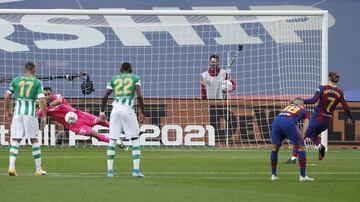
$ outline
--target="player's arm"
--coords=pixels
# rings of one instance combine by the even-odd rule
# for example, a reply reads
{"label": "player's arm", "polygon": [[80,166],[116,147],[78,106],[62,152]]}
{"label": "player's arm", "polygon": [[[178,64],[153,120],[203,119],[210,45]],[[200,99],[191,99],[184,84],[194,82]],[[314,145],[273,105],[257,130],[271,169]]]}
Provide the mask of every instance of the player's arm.
{"label": "player's arm", "polygon": [[39,98],[39,104],[41,111],[42,114],[41,119],[41,125],[42,129],[44,128],[47,123],[46,105],[46,102],[45,97],[41,97],[43,98]]}
{"label": "player's arm", "polygon": [[308,99],[304,99],[304,104],[313,104],[317,102],[320,98],[320,89],[318,89],[315,93],[313,97]]}
{"label": "player's arm", "polygon": [[230,75],[231,69],[229,69],[224,71],[226,72],[225,75],[225,80],[229,80],[232,84],[232,86],[233,86],[231,90],[227,92],[231,92],[235,90],[237,86],[236,82],[234,81],[236,80],[232,80],[231,73]]}
{"label": "player's arm", "polygon": [[63,97],[62,96],[58,94],[59,95],[55,95],[54,97],[55,99],[49,103],[49,106],[56,106],[61,105],[63,101]]}
{"label": "player's arm", "polygon": [[6,92],[4,96],[5,98],[4,103],[6,115],[9,121],[10,119],[11,121],[13,114],[10,104],[11,106],[11,98],[12,94],[8,92]]}
{"label": "player's arm", "polygon": [[201,77],[201,99],[203,100],[207,100],[207,97],[205,83],[204,81]]}
{"label": "player's arm", "polygon": [[46,108],[47,106],[45,96],[43,92],[43,86],[41,82],[40,81],[40,85],[38,85],[37,96],[37,97],[39,100],[39,106],[42,114],[41,119],[41,128],[43,129],[47,123],[47,117]]}
{"label": "player's arm", "polygon": [[112,93],[112,89],[106,88],[104,95],[102,98],[100,109],[99,119],[100,118],[102,120],[106,120],[105,111],[108,99],[108,98],[111,94]]}
{"label": "player's arm", "polygon": [[102,98],[101,104],[100,107],[100,111],[99,118],[102,120],[106,120],[105,110],[107,105],[108,98],[111,94],[113,90],[112,81],[112,79],[107,85],[104,95]]}
{"label": "player's arm", "polygon": [[139,121],[141,123],[143,123],[145,118],[144,102],[144,101],[141,89],[141,85],[139,84],[140,85],[136,85],[136,89],[137,99],[139,106],[140,110]]}
{"label": "player's arm", "polygon": [[309,121],[310,115],[308,111],[306,111],[304,115],[303,129],[302,134],[303,138],[305,138],[305,135],[307,130],[309,126]]}
{"label": "player's arm", "polygon": [[346,114],[347,112],[348,118],[347,123],[352,125],[352,123],[353,117],[352,117],[350,108],[347,103],[344,97],[344,95],[342,95],[340,99],[341,104],[345,112]]}
{"label": "player's arm", "polygon": [[11,108],[11,97],[15,90],[14,86],[14,82],[12,81],[11,81],[9,89],[7,90],[4,96],[5,100],[4,99],[4,104],[6,115],[9,121],[10,119],[11,121],[13,114],[13,112]]}

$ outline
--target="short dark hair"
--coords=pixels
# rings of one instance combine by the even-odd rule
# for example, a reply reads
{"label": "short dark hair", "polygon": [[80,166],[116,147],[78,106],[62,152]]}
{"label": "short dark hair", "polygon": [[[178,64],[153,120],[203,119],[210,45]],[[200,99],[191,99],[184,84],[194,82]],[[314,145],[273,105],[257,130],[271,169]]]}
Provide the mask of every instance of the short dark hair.
{"label": "short dark hair", "polygon": [[219,56],[215,54],[214,54],[210,56],[209,60],[211,60],[212,58],[216,58],[214,59],[219,60]]}
{"label": "short dark hair", "polygon": [[50,90],[48,91],[52,92],[52,88],[50,87],[45,87],[44,86],[43,91]]}
{"label": "short dark hair", "polygon": [[298,97],[294,99],[293,99],[290,104],[301,105],[305,104],[304,103],[304,100],[302,98]]}
{"label": "short dark hair", "polygon": [[30,62],[28,62],[23,66],[26,68],[35,68],[35,66],[36,66],[34,62],[28,61]]}
{"label": "short dark hair", "polygon": [[340,79],[340,74],[337,72],[329,72],[328,76],[331,81],[335,83],[337,83]]}
{"label": "short dark hair", "polygon": [[124,73],[124,72],[128,73],[132,73],[132,67],[130,63],[129,62],[126,62],[122,63],[120,71],[122,72],[120,73]]}

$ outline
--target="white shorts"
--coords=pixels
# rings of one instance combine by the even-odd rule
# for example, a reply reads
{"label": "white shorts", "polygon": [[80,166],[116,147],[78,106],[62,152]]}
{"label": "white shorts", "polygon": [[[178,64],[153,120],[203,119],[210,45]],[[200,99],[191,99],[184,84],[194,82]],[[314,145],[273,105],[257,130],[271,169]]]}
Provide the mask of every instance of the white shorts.
{"label": "white shorts", "polygon": [[139,125],[137,119],[137,117],[133,109],[127,106],[114,106],[114,107],[111,112],[110,119],[110,128],[109,126],[110,134],[110,138],[113,139],[117,139],[120,137],[121,133],[124,133],[126,138],[129,139],[137,137],[139,137]]}
{"label": "white shorts", "polygon": [[14,139],[33,138],[38,138],[39,132],[39,126],[38,119],[34,117],[27,115],[14,115],[11,126],[11,138]]}

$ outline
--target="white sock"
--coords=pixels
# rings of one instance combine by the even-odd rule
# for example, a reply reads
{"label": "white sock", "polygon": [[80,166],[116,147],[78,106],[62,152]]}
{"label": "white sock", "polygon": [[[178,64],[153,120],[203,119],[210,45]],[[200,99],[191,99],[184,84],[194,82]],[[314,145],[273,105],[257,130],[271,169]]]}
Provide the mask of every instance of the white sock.
{"label": "white sock", "polygon": [[116,140],[112,139],[111,138],[108,144],[107,153],[107,162],[108,170],[113,170],[113,165],[115,156],[115,152]]}
{"label": "white sock", "polygon": [[141,155],[140,148],[140,140],[138,139],[134,139],[136,140],[131,140],[132,142],[132,149],[133,165],[134,169],[139,170],[140,164],[140,153]]}
{"label": "white sock", "polygon": [[12,142],[10,147],[9,164],[9,169],[15,169],[15,166],[16,158],[18,154],[19,146],[19,142],[13,141]]}
{"label": "white sock", "polygon": [[35,163],[36,170],[42,169],[41,168],[41,156],[40,143],[38,142],[36,143],[32,143],[32,153]]}

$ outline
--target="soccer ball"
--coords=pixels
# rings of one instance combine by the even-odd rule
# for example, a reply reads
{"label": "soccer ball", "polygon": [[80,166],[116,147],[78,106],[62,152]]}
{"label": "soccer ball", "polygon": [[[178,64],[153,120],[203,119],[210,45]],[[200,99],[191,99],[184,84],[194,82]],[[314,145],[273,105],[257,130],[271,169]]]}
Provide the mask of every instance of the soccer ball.
{"label": "soccer ball", "polygon": [[231,92],[233,89],[233,85],[231,81],[229,80],[225,80],[224,82],[223,80],[222,87],[222,91],[225,92]]}
{"label": "soccer ball", "polygon": [[65,121],[69,124],[73,124],[77,122],[78,117],[76,113],[72,112],[68,112],[65,116]]}

